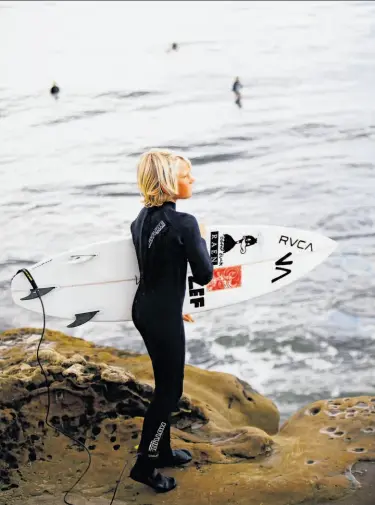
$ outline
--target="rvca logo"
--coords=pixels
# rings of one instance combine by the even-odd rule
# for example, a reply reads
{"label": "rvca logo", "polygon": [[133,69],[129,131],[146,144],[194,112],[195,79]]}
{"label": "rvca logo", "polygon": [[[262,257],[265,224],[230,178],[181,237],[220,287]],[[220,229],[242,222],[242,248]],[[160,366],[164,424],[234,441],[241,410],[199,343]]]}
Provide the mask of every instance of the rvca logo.
{"label": "rvca logo", "polygon": [[305,241],[298,238],[294,239],[293,241],[292,237],[284,236],[282,235],[279,240],[279,243],[284,243],[285,245],[289,245],[289,243],[291,247],[295,246],[295,244],[298,249],[306,250],[310,250],[312,253],[313,251],[313,247],[312,243],[308,243]]}
{"label": "rvca logo", "polygon": [[291,273],[293,271],[289,268],[284,268],[293,264],[293,260],[289,259],[292,255],[292,253],[290,252],[286,254],[286,255],[279,259],[275,262],[276,270],[283,272],[282,274],[275,278],[271,281],[272,283],[276,282],[280,280]]}

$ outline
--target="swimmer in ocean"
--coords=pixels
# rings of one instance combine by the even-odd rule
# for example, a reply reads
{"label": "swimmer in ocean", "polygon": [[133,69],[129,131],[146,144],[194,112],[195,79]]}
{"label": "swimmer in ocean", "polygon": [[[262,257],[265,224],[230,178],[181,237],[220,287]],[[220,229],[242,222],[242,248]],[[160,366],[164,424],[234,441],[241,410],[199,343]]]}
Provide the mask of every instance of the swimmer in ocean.
{"label": "swimmer in ocean", "polygon": [[234,92],[236,98],[235,103],[240,107],[242,106],[241,99],[242,101],[242,97],[240,91],[242,88],[243,87],[239,79],[239,77],[236,77],[232,87],[232,91]]}
{"label": "swimmer in ocean", "polygon": [[50,93],[56,98],[57,98],[60,91],[60,89],[57,85],[56,82],[53,82],[53,84],[50,90]]}

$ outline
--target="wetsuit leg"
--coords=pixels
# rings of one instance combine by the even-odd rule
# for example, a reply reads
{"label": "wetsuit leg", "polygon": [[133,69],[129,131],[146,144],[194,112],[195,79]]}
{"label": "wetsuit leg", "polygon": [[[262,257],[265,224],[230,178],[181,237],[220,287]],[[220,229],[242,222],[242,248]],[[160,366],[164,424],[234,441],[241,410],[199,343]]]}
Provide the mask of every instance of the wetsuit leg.
{"label": "wetsuit leg", "polygon": [[166,454],[171,453],[170,440],[170,414],[177,409],[177,405],[183,391],[183,387],[185,356],[185,334],[182,320],[180,315],[174,322],[165,318],[160,325],[154,323],[155,329],[141,332],[151,359],[154,371],[155,385],[154,397],[146,413],[144,420],[141,440],[138,449],[138,453],[151,459],[158,457],[159,453]]}
{"label": "wetsuit leg", "polygon": [[[159,452],[161,457],[168,457],[172,455],[171,440],[171,413],[168,418],[168,421],[164,431],[163,436],[160,441],[159,448]],[[176,406],[173,410],[173,411],[177,410]]]}

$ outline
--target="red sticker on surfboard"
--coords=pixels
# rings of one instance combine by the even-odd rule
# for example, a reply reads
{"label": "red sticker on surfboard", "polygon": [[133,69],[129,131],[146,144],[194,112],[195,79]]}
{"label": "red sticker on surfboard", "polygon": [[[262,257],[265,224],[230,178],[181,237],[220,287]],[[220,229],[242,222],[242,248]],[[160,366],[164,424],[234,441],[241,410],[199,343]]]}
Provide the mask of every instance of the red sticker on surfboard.
{"label": "red sticker on surfboard", "polygon": [[242,287],[242,269],[241,265],[238,266],[231,266],[219,268],[214,269],[213,278],[210,282],[206,287],[208,292],[227,289]]}

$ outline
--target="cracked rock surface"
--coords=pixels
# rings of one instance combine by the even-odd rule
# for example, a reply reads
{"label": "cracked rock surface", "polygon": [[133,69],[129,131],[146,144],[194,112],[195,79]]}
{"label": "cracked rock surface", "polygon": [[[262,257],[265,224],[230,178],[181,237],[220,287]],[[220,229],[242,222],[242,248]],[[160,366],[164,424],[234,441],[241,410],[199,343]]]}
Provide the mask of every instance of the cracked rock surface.
{"label": "cracked rock surface", "polygon": [[[148,356],[95,345],[84,340],[47,330],[38,355],[50,387],[49,426],[45,421],[48,404],[46,380],[37,360],[36,351],[41,331],[32,327],[6,331],[0,335],[0,505],[56,505],[62,503],[62,493],[71,487],[87,467],[88,455],[82,444],[86,445],[92,456],[91,468],[67,499],[76,505],[103,505],[109,501],[124,463],[129,462],[118,490],[115,505],[160,503],[160,497],[147,487],[130,480],[128,474],[135,457],[144,415],[153,393],[153,372]],[[162,470],[166,475],[175,476],[179,487],[162,497],[163,504],[196,505],[206,504],[265,505],[319,504],[368,505],[375,503],[375,463],[375,397],[360,397],[318,401],[299,410],[279,428],[279,412],[273,402],[261,395],[245,382],[229,374],[208,371],[187,365],[185,371],[184,394],[172,419],[172,447],[190,449],[194,459],[186,468]],[[60,432],[66,432],[81,443],[75,443]]]}

